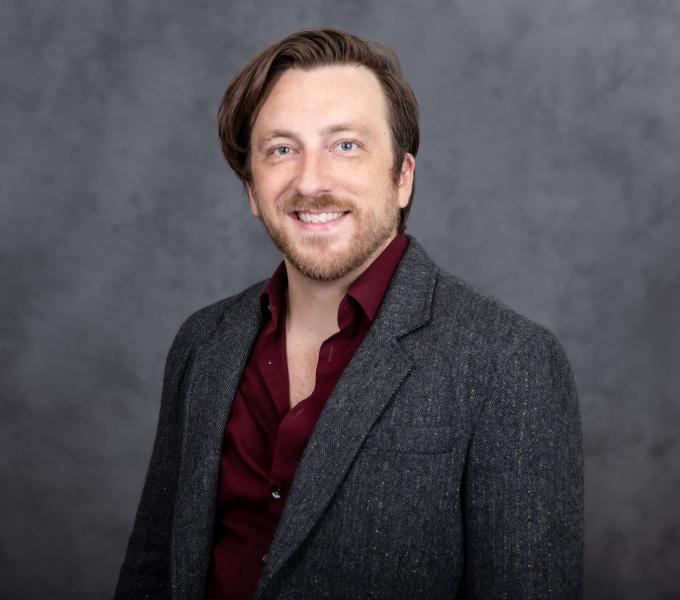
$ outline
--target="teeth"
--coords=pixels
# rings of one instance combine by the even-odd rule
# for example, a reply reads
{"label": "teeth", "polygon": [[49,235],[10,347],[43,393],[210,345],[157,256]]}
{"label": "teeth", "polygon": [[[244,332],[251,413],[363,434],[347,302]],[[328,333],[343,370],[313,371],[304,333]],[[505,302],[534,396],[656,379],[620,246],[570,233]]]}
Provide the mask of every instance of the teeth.
{"label": "teeth", "polygon": [[344,214],[342,212],[322,213],[316,214],[300,212],[298,214],[300,220],[306,223],[323,223],[334,220],[338,218]]}

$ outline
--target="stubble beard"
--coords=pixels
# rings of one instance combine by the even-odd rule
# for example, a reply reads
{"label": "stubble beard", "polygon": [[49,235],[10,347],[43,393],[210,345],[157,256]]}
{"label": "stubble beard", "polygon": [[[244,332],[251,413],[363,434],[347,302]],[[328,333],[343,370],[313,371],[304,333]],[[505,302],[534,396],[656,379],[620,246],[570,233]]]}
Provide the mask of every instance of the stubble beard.
{"label": "stubble beard", "polygon": [[356,207],[331,196],[326,196],[315,200],[296,197],[280,208],[285,219],[291,210],[324,210],[328,209],[351,210],[351,216],[345,218],[355,219],[357,224],[353,230],[349,244],[349,249],[331,260],[323,255],[326,242],[325,236],[311,235],[304,235],[296,242],[287,233],[283,227],[275,227],[263,217],[264,213],[260,210],[260,219],[270,238],[291,265],[303,276],[316,281],[328,282],[340,279],[367,263],[373,256],[397,231],[399,220],[399,208],[386,204],[383,212],[380,216],[370,212],[363,214]]}

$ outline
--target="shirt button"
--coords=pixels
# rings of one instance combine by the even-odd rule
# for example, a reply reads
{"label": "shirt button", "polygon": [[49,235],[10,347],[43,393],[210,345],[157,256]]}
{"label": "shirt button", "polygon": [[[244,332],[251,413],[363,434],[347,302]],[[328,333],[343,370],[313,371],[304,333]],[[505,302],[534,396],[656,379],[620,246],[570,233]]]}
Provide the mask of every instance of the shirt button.
{"label": "shirt button", "polygon": [[266,363],[268,366],[272,366],[273,365],[273,361],[271,359],[267,359]]}
{"label": "shirt button", "polygon": [[271,491],[271,495],[275,500],[281,499],[282,495],[282,490],[281,486],[277,484],[272,487]]}

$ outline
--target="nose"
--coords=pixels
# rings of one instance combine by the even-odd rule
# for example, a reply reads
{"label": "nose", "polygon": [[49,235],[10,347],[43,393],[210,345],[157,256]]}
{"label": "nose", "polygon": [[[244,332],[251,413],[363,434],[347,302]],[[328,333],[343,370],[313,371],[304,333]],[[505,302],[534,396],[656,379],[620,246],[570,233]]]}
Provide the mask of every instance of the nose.
{"label": "nose", "polygon": [[296,179],[296,189],[299,194],[306,197],[316,197],[330,193],[329,177],[328,166],[325,162],[323,155],[319,152],[307,151],[299,163],[299,169]]}

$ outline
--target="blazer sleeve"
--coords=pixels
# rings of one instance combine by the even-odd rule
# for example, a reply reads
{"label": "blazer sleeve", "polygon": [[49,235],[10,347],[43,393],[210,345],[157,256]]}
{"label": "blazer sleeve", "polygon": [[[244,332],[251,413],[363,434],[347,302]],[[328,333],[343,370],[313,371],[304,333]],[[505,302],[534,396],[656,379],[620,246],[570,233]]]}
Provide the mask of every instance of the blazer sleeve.
{"label": "blazer sleeve", "polygon": [[564,351],[555,337],[546,330],[536,329],[499,367],[485,405],[477,422],[470,447],[464,487],[464,505],[466,558],[464,598],[487,599],[576,599],[581,597],[583,560],[583,461],[581,423],[574,379]]}
{"label": "blazer sleeve", "polygon": [[191,326],[189,320],[182,325],[171,346],[166,359],[157,431],[150,461],[132,532],[128,544],[126,555],[121,568],[114,598],[115,600],[170,599],[170,554],[171,534],[180,458],[183,407],[182,400],[185,373],[190,354],[191,342]]}

